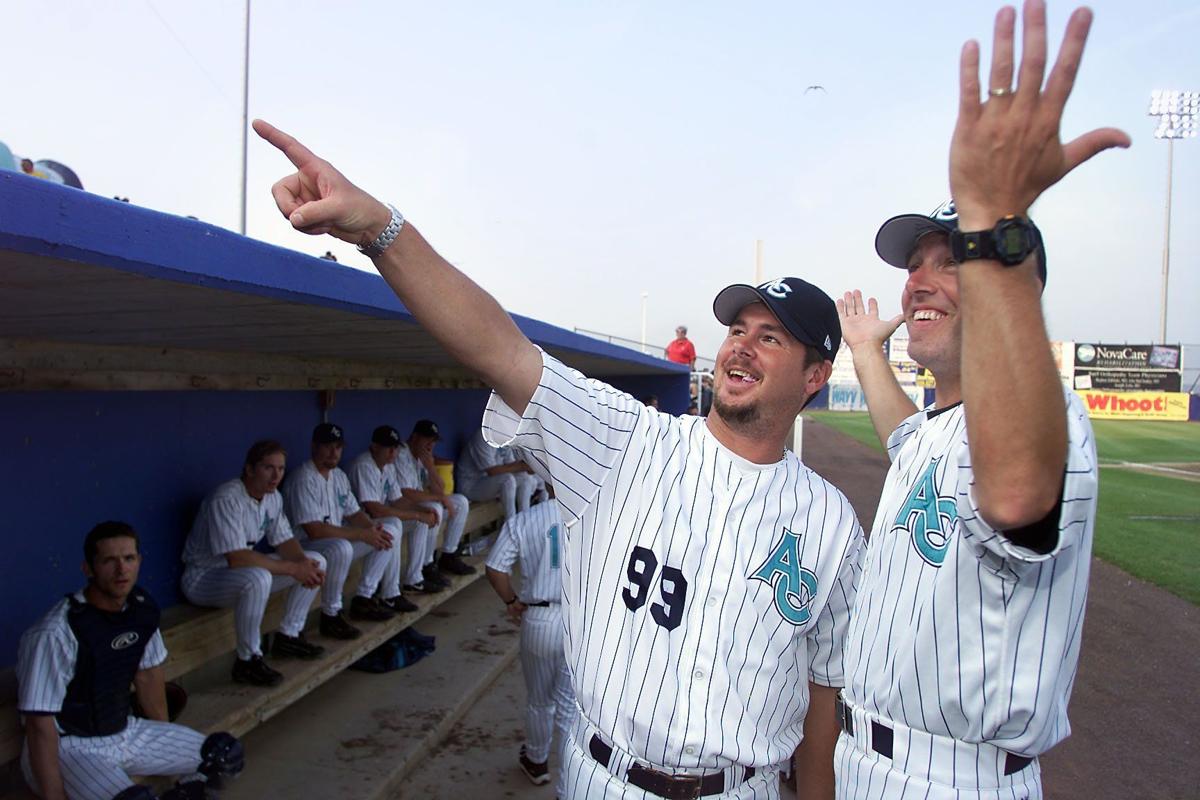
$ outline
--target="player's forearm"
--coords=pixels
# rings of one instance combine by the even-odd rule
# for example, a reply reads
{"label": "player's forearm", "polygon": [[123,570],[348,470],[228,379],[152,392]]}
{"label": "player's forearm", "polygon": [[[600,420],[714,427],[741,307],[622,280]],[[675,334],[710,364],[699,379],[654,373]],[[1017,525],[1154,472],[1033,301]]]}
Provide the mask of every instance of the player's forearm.
{"label": "player's forearm", "polygon": [[374,501],[364,501],[361,505],[368,515],[372,518],[376,519],[386,517],[400,517],[398,510],[387,504]]}
{"label": "player's forearm", "polygon": [[523,412],[540,379],[541,357],[537,350],[493,297],[442,258],[411,224],[405,223],[393,244],[374,262],[377,269],[420,324],[458,361],[480,376],[497,391],[507,404],[517,412]]}
{"label": "player's forearm", "polygon": [[58,755],[59,743],[59,736],[51,716],[26,717],[25,729],[31,768],[40,789],[40,796],[45,800],[67,800],[61,773]]}
{"label": "player's forearm", "polygon": [[901,388],[881,346],[873,342],[866,342],[852,349],[854,367],[867,402],[869,414],[878,438],[885,449],[890,435],[903,420],[917,411],[917,407]]}
{"label": "player's forearm", "polygon": [[839,689],[809,682],[810,701],[804,724],[804,737],[794,756],[796,777],[797,800],[833,800],[835,793],[833,758],[837,740],[840,733],[835,714],[835,700]]}
{"label": "player's forearm", "polygon": [[147,719],[165,722],[168,721],[168,710],[165,692],[165,679],[164,672],[161,666],[140,670],[135,674],[134,679],[135,692],[144,714]]}
{"label": "player's forearm", "polygon": [[963,317],[962,392],[975,485],[974,493],[984,519],[992,526],[1007,531],[1040,521],[1056,504],[1061,487],[1067,447],[1065,400],[1045,330],[1035,265],[1032,258],[1018,268],[1005,268],[997,262],[977,262],[960,270],[960,288]]}
{"label": "player's forearm", "polygon": [[493,589],[502,601],[507,604],[515,598],[516,594],[511,585],[510,576],[506,573],[487,567],[485,571],[488,580]]}
{"label": "player's forearm", "polygon": [[415,503],[420,503],[439,502],[444,495],[438,494],[432,492],[407,488],[402,490],[402,495],[405,500]]}
{"label": "player's forearm", "polygon": [[[292,568],[287,557],[276,559],[253,550],[246,549],[225,553],[227,564],[232,568],[256,567],[265,569],[273,574],[289,576],[292,574]],[[298,558],[290,559],[290,561],[300,560],[303,556],[302,550]],[[282,556],[282,546],[280,550]]]}
{"label": "player's forearm", "polygon": [[301,524],[307,535],[313,539],[339,538],[356,541],[362,538],[359,530],[352,527],[337,526],[323,522],[310,522]]}

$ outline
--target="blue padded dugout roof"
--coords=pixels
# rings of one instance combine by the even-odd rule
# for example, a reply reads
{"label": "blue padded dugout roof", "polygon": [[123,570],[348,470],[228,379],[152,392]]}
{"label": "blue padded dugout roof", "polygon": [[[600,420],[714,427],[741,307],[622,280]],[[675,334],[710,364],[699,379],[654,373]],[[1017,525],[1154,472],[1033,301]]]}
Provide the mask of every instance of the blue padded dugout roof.
{"label": "blue padded dugout roof", "polygon": [[[109,345],[137,345],[386,362],[390,364],[449,366],[452,359],[419,327],[380,276],[254,240],[210,224],[146,209],[12,172],[0,171],[0,337]],[[527,337],[569,364],[592,376],[686,375],[684,367],[525,317],[513,317]]]}

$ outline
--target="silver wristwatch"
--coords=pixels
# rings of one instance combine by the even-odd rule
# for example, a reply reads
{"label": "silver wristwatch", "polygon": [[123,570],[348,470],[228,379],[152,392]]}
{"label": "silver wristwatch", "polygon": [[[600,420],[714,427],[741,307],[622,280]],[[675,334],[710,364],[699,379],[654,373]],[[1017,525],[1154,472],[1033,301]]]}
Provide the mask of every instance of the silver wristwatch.
{"label": "silver wristwatch", "polygon": [[371,258],[377,258],[391,245],[398,235],[404,223],[403,215],[393,206],[389,204],[388,206],[391,212],[391,219],[389,223],[377,238],[366,246],[358,245],[358,251]]}

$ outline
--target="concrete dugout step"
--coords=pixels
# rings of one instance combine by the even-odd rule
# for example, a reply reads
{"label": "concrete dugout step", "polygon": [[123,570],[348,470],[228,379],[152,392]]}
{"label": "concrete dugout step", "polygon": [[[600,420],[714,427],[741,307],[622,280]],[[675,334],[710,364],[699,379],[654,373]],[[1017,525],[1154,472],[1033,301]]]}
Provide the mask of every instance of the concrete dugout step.
{"label": "concrete dugout step", "polygon": [[502,607],[486,581],[478,580],[428,613],[416,627],[421,633],[437,637],[436,652],[407,668],[376,675],[348,669],[245,736],[247,767],[241,776],[227,783],[222,800],[259,800],[264,797],[295,798],[312,797],[371,800],[396,797],[407,775],[421,763],[496,679],[513,665],[518,649],[517,629],[505,620]]}

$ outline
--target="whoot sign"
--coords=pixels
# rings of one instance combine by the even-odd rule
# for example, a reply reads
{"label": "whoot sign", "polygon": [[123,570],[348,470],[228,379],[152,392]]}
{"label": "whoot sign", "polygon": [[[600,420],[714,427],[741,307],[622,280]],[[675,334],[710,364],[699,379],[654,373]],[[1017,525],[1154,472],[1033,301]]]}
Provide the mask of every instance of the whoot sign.
{"label": "whoot sign", "polygon": [[1187,421],[1189,408],[1189,394],[1181,392],[1113,392],[1079,390],[1075,392],[1083,401],[1090,417],[1098,419],[1129,419]]}

